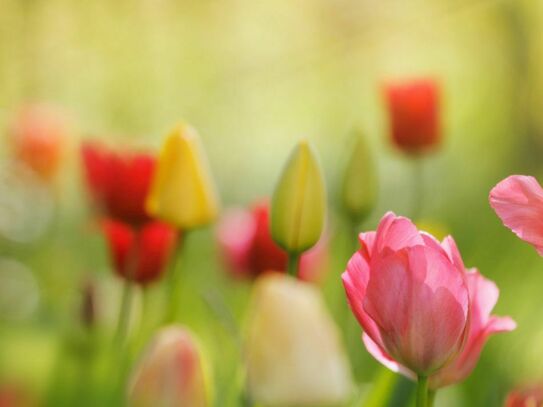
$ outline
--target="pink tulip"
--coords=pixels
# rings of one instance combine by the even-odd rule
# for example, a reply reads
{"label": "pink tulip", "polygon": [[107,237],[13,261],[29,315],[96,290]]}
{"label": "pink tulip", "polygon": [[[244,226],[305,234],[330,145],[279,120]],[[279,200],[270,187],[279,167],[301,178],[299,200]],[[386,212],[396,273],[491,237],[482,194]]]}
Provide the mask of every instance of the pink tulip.
{"label": "pink tulip", "polygon": [[535,247],[539,254],[543,256],[543,190],[535,178],[530,176],[517,175],[513,175],[501,181],[491,190],[489,199],[491,205],[506,227],[510,228],[519,238],[531,244]]}
{"label": "pink tulip", "polygon": [[436,389],[464,379],[474,368],[484,344],[490,334],[515,329],[515,323],[509,318],[499,318],[489,315],[498,297],[498,289],[493,283],[483,278],[475,269],[467,271],[454,241],[450,235],[441,243],[425,232],[419,232],[410,220],[389,212],[383,217],[376,232],[360,233],[361,249],[352,256],[342,277],[351,309],[364,330],[363,341],[368,351],[384,365],[411,378],[428,375],[431,388]]}

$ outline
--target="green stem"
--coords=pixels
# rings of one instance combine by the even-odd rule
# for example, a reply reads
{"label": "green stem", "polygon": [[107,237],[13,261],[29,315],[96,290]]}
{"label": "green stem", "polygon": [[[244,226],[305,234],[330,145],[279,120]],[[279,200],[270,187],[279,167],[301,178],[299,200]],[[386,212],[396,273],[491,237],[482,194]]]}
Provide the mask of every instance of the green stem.
{"label": "green stem", "polygon": [[122,297],[118,320],[117,328],[115,336],[115,342],[121,349],[127,335],[128,327],[130,319],[131,308],[133,292],[133,283],[128,279],[124,281]]}
{"label": "green stem", "polygon": [[298,273],[300,256],[300,253],[295,253],[291,252],[288,254],[288,258],[287,273],[288,274],[294,277],[297,277]]}
{"label": "green stem", "polygon": [[167,296],[166,313],[164,322],[169,323],[175,321],[178,317],[179,301],[181,285],[181,272],[178,267],[181,262],[182,253],[185,246],[188,233],[184,232],[181,239],[178,242],[174,251],[173,258],[171,259],[170,268],[168,272],[167,285],[168,292]]}
{"label": "green stem", "polygon": [[434,403],[435,400],[436,392],[435,390],[429,390],[428,394],[427,407],[433,407]]}
{"label": "green stem", "polygon": [[424,199],[424,177],[423,158],[417,156],[412,159],[413,175],[413,186],[412,195],[413,193],[412,220],[417,221],[420,216],[422,212],[423,203]]}
{"label": "green stem", "polygon": [[428,378],[425,376],[419,376],[418,379],[416,394],[416,407],[427,407],[428,405]]}

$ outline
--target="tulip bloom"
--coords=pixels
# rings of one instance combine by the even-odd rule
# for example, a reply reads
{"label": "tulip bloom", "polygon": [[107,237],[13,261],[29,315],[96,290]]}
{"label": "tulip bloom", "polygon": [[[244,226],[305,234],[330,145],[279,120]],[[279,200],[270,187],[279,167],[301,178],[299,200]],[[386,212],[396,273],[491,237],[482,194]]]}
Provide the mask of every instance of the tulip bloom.
{"label": "tulip bloom", "polygon": [[134,407],[161,406],[175,406],[206,407],[212,405],[208,380],[202,358],[202,353],[194,335],[188,329],[181,326],[170,326],[159,330],[132,373],[128,391],[129,405]]}
{"label": "tulip bloom", "polygon": [[539,386],[528,388],[515,390],[509,393],[505,402],[504,407],[543,407],[543,387]]}
{"label": "tulip bloom", "polygon": [[418,154],[437,147],[441,143],[440,104],[439,88],[436,82],[429,79],[420,79],[412,81],[388,84],[385,88],[385,93],[389,116],[391,137],[394,144],[402,150],[410,154]]}
{"label": "tulip bloom", "polygon": [[56,174],[61,163],[66,141],[69,131],[67,120],[57,111],[46,106],[35,105],[25,107],[17,114],[11,128],[11,139],[17,158],[26,164],[39,175],[43,178],[48,180],[53,178]]}
{"label": "tulip bloom", "polygon": [[469,375],[475,366],[483,346],[489,336],[495,333],[509,331],[515,328],[515,322],[507,317],[502,318],[489,315],[500,293],[494,283],[481,276],[476,269],[466,270],[454,240],[449,236],[440,243],[432,236],[424,232],[419,232],[411,221],[390,212],[383,217],[376,231],[360,234],[361,249],[352,256],[342,277],[351,309],[364,330],[363,341],[368,351],[384,365],[411,378],[428,376],[430,388],[435,389],[463,380]]}
{"label": "tulip bloom", "polygon": [[[229,270],[234,277],[245,278],[254,278],[265,272],[272,270],[277,271],[286,271],[288,258],[287,253],[274,242],[271,235],[269,219],[269,204],[266,200],[254,205],[252,210],[232,210],[227,212],[219,224],[217,232],[218,243]],[[314,248],[301,256],[299,278],[306,281],[318,281],[326,267],[327,259],[327,250],[325,240],[321,239]]]}
{"label": "tulip bloom", "polygon": [[540,255],[543,256],[543,190],[535,178],[531,176],[517,175],[513,175],[501,181],[491,190],[489,199],[491,205],[506,227],[510,229],[521,239],[534,246]]}
{"label": "tulip bloom", "polygon": [[176,232],[168,225],[158,222],[149,222],[138,229],[126,224],[113,220],[105,220],[103,224],[103,230],[107,239],[112,259],[116,273],[123,278],[144,285],[148,284],[159,279],[163,273],[176,245]]}
{"label": "tulip bloom", "polygon": [[198,136],[195,130],[189,126],[181,125],[173,130],[164,143],[157,162],[157,169],[152,181],[151,188],[146,201],[146,206],[150,214],[180,229],[188,230],[211,223],[217,216],[219,204],[218,199],[204,152],[200,144]]}
{"label": "tulip bloom", "polygon": [[345,405],[351,395],[352,384],[349,366],[336,326],[327,311],[321,293],[313,286],[283,274],[269,273],[259,277],[254,286],[247,326],[246,357],[248,390],[255,403],[267,406],[318,406]]}
{"label": "tulip bloom", "polygon": [[145,209],[145,200],[149,190],[152,176],[154,171],[155,161],[154,157],[147,153],[116,152],[94,143],[85,143],[81,150],[87,184],[91,195],[98,207],[107,216],[128,223],[136,225],[146,222],[151,219]]}

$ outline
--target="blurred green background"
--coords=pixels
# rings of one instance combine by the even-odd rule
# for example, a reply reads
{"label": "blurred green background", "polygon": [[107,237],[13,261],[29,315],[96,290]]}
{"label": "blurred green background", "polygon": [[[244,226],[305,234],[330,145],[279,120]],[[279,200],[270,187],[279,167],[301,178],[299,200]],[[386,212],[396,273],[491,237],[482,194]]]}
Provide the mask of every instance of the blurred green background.
{"label": "blurred green background", "polygon": [[[441,392],[436,405],[498,406],[513,385],[536,381],[543,377],[543,295],[543,258],[505,229],[488,205],[488,192],[494,184],[511,173],[542,174],[543,146],[543,2],[536,0],[418,0],[409,1],[335,0],[264,1],[232,0],[97,0],[85,2],[70,0],[0,0],[0,127],[5,134],[16,108],[29,102],[48,102],[68,111],[74,125],[71,153],[53,198],[52,220],[37,239],[23,244],[6,238],[0,241],[2,261],[18,261],[2,268],[25,267],[26,281],[13,280],[14,272],[7,272],[1,287],[0,382],[20,382],[41,398],[49,393],[59,356],[80,340],[74,326],[82,281],[93,276],[112,281],[103,239],[91,226],[77,155],[78,140],[87,137],[101,138],[113,144],[158,148],[166,131],[181,118],[193,124],[201,134],[225,206],[245,205],[270,193],[288,152],[299,138],[308,137],[319,149],[329,188],[332,260],[324,290],[332,312],[342,324],[348,346],[360,346],[360,351],[351,351],[355,373],[360,384],[372,379],[378,367],[358,342],[359,331],[345,323],[345,301],[339,278],[349,256],[347,232],[336,209],[337,193],[353,126],[364,130],[378,164],[380,191],[379,204],[363,228],[372,229],[387,209],[409,216],[412,182],[409,162],[389,142],[381,88],[388,79],[434,76],[443,86],[444,149],[425,160],[425,197],[422,218],[454,234],[467,266],[476,266],[502,289],[496,313],[513,315],[520,327],[515,332],[491,338],[473,375],[464,383]],[[232,377],[239,362],[235,344],[203,302],[202,293],[211,288],[219,290],[238,320],[242,321],[250,285],[228,280],[217,257],[212,228],[194,233],[184,257],[184,321],[201,335],[215,369],[217,406],[232,405],[237,386]],[[63,361],[60,388],[64,395],[83,381]],[[105,318],[115,318],[117,305],[103,305]],[[100,366],[93,381],[100,388]],[[13,284],[22,295],[10,295]],[[11,194],[4,185],[1,194]]]}

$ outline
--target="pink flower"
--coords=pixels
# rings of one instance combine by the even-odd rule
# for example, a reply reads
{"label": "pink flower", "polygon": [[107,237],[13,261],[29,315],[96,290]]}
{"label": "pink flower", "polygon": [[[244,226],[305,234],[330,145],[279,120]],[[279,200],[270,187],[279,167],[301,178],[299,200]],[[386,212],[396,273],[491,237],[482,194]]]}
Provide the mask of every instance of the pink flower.
{"label": "pink flower", "polygon": [[543,256],[543,190],[535,178],[530,176],[517,175],[513,175],[501,181],[491,190],[489,200],[492,207],[505,225],[513,231],[518,237],[534,246],[539,254]]}
{"label": "pink flower", "polygon": [[382,219],[376,232],[360,233],[361,249],[352,256],[342,277],[351,309],[364,330],[363,341],[368,351],[380,362],[391,369],[412,378],[418,375],[430,376],[430,387],[435,389],[463,380],[475,366],[483,345],[490,334],[515,329],[515,323],[509,318],[499,318],[489,315],[498,297],[498,289],[493,283],[485,279],[475,270],[466,271],[454,240],[449,236],[441,243],[427,233],[418,231],[411,221],[389,212]]}
{"label": "pink flower", "polygon": [[[285,271],[287,264],[287,253],[273,241],[270,230],[269,211],[269,204],[266,200],[253,205],[252,210],[239,209],[231,210],[222,218],[217,231],[217,239],[227,267],[233,276],[241,278],[255,278],[266,271]],[[302,256],[300,266],[300,280],[316,282],[322,277],[322,271],[326,268],[327,254],[325,239],[320,240],[315,247]]]}
{"label": "pink flower", "polygon": [[391,137],[396,146],[408,153],[420,153],[437,147],[441,142],[440,113],[440,94],[438,84],[430,79],[418,79],[410,81],[388,84],[385,89],[386,100],[388,106]]}

